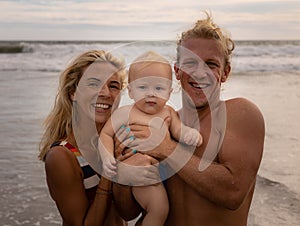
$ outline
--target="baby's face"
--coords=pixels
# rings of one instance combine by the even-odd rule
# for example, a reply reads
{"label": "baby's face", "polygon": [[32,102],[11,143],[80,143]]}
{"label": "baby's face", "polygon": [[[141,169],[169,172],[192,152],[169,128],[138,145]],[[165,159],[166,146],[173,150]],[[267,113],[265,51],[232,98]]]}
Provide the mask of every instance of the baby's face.
{"label": "baby's face", "polygon": [[155,114],[161,111],[170,97],[172,82],[171,78],[172,74],[171,67],[160,63],[153,63],[141,69],[136,71],[132,76],[128,87],[129,95],[135,101],[135,105],[142,111],[148,114]]}

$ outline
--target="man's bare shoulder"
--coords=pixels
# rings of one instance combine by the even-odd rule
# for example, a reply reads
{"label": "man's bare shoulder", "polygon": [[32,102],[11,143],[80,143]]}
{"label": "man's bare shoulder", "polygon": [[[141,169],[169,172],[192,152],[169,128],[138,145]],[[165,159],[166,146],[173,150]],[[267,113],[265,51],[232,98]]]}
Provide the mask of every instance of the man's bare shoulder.
{"label": "man's bare shoulder", "polygon": [[239,117],[237,118],[243,117],[241,118],[246,117],[249,119],[250,119],[253,117],[263,121],[263,117],[262,113],[256,104],[255,104],[251,101],[245,98],[239,97],[240,98],[236,98],[230,99],[225,101],[226,105],[227,112],[232,115],[237,116]]}
{"label": "man's bare shoulder", "polygon": [[226,101],[227,121],[227,127],[231,128],[232,133],[234,131],[241,134],[242,130],[243,131],[248,135],[252,133],[259,134],[264,134],[265,126],[263,115],[259,108],[254,103],[247,99],[243,98],[235,98]]}

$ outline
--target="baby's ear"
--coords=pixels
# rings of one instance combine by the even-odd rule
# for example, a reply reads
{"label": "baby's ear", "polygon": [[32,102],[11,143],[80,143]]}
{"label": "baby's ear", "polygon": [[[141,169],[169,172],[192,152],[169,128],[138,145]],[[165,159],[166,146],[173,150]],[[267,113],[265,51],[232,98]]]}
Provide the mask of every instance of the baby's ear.
{"label": "baby's ear", "polygon": [[133,98],[132,89],[130,84],[127,85],[128,93],[129,96],[132,100]]}

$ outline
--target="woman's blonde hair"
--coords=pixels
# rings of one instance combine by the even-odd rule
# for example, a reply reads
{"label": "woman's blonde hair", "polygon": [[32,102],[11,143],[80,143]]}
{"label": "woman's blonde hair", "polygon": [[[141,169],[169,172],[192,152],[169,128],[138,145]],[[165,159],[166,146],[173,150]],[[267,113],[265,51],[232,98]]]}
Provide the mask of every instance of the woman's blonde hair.
{"label": "woman's blonde hair", "polygon": [[213,22],[213,20],[211,16],[208,12],[204,12],[206,15],[206,19],[200,20],[198,20],[192,28],[184,32],[182,32],[177,42],[177,64],[179,61],[179,56],[180,58],[179,50],[181,45],[183,41],[193,38],[200,38],[217,40],[219,42],[224,55],[225,65],[230,63],[230,61],[231,55],[235,47],[235,45],[229,34],[223,30]]}
{"label": "woman's blonde hair", "polygon": [[42,137],[39,147],[40,152],[38,158],[44,161],[46,154],[54,142],[59,141],[68,137],[72,132],[72,104],[71,95],[75,93],[78,84],[86,67],[90,65],[95,62],[106,62],[110,63],[118,69],[117,75],[120,76],[123,86],[124,84],[126,74],[124,62],[113,56],[109,53],[102,50],[92,50],[84,53],[75,58],[65,70],[60,75],[58,91],[55,100],[54,106],[52,110],[46,119],[44,123],[45,132]]}

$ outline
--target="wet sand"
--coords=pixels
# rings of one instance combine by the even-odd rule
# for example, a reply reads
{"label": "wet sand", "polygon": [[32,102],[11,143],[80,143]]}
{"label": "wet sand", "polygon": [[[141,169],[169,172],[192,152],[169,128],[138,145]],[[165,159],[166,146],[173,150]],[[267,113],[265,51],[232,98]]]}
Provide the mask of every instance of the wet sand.
{"label": "wet sand", "polygon": [[[266,125],[266,138],[264,155],[261,165],[249,218],[249,226],[265,226],[298,225],[300,221],[300,189],[300,170],[298,162],[300,158],[299,148],[300,130],[300,100],[300,75],[246,75],[232,76],[224,87],[223,94],[224,98],[239,96],[244,96],[256,103],[264,114]],[[8,88],[0,83],[1,103],[0,126],[0,204],[0,220],[3,226],[27,225],[29,226],[36,225],[46,226],[62,224],[54,203],[49,195],[46,185],[43,163],[37,160],[38,150],[38,141],[40,137],[42,118],[51,106],[45,106],[53,101],[46,97],[53,91],[54,83],[46,79],[38,82],[33,77],[20,86],[16,85]],[[36,93],[41,94],[33,98]],[[52,87],[47,88],[51,83]],[[8,101],[10,99],[15,101]]]}

